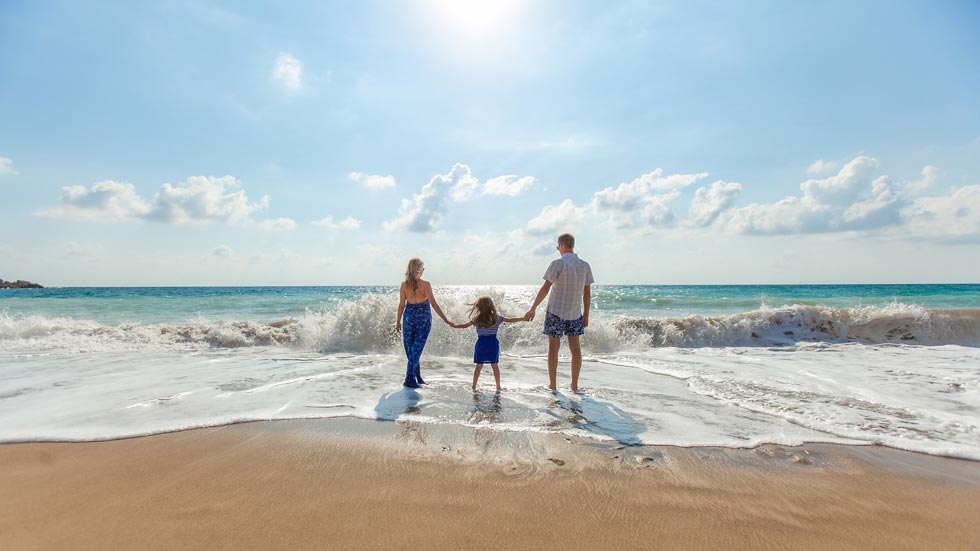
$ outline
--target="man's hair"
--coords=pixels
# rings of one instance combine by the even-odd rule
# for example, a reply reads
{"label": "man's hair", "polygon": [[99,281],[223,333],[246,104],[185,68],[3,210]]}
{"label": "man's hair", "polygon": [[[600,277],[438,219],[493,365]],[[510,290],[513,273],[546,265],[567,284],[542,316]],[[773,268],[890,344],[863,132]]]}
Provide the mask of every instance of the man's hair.
{"label": "man's hair", "polygon": [[568,233],[562,233],[558,238],[558,243],[564,246],[569,249],[574,249],[575,241],[574,237]]}

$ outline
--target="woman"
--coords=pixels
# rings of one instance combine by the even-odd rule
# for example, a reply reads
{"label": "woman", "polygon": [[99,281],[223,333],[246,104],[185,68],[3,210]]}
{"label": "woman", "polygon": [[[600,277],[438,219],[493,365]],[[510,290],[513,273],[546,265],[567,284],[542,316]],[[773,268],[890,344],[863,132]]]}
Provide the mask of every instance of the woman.
{"label": "woman", "polygon": [[[418,388],[425,383],[420,374],[420,358],[431,328],[431,318],[430,305],[445,323],[451,324],[436,302],[430,283],[421,279],[425,266],[420,258],[412,258],[408,264],[404,281],[401,285],[396,325],[396,330],[403,333],[403,342],[408,361],[404,387]],[[404,331],[401,330],[404,313]]]}

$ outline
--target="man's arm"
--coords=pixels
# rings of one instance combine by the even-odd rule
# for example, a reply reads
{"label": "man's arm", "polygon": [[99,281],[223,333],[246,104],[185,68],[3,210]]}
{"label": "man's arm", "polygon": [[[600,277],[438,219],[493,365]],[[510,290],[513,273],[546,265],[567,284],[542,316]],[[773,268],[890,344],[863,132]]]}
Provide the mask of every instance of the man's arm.
{"label": "man's arm", "polygon": [[585,285],[583,292],[583,327],[588,327],[589,323],[589,312],[591,300],[591,285]]}
{"label": "man's arm", "polygon": [[534,319],[536,309],[548,294],[552,285],[552,282],[546,280],[540,289],[532,305],[523,318],[527,321],[530,321]]}

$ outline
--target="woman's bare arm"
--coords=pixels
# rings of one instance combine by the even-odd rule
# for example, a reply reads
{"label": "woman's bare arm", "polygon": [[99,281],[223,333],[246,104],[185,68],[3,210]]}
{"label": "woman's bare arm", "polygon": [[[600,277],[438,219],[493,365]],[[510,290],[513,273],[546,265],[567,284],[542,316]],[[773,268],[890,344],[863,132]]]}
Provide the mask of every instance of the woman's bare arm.
{"label": "woman's bare arm", "polygon": [[445,315],[442,311],[437,302],[432,291],[432,288],[429,282],[420,281],[421,284],[424,284],[426,294],[429,299],[431,305],[433,309],[437,314],[445,323],[450,325],[452,324]]}
{"label": "woman's bare arm", "polygon": [[401,322],[403,314],[405,307],[405,303],[407,299],[406,284],[403,282],[400,287],[398,308],[397,310],[396,329],[397,333],[401,331]]}

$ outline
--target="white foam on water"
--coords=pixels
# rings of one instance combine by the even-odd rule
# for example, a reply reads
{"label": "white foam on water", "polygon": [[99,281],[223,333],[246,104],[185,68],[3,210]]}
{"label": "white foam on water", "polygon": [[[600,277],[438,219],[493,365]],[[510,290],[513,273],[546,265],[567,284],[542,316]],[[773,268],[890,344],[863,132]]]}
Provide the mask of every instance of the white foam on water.
{"label": "white foam on water", "polygon": [[[431,384],[420,391],[401,388],[405,359],[399,354],[368,354],[296,352],[280,347],[29,355],[0,352],[0,442],[110,439],[252,420],[340,417],[456,424],[493,430],[554,432],[633,444],[749,447],[765,443],[792,445],[808,442],[873,443],[926,453],[980,460],[980,373],[980,350],[959,346],[862,345],[853,343],[809,344],[794,347],[662,348],[588,355],[582,372],[582,395],[548,392],[543,339],[539,339],[537,354],[505,354],[501,360],[503,393],[493,394],[491,373],[485,371],[479,393],[469,390],[473,367],[464,356],[423,355],[423,374]],[[560,365],[560,384],[567,388],[568,364]]]}
{"label": "white foam on water", "polygon": [[[349,416],[385,420],[408,419],[512,431],[556,432],[630,444],[703,445],[745,447],[766,443],[791,445],[806,442],[875,443],[919,452],[980,460],[980,313],[976,310],[933,311],[901,303],[853,308],[788,305],[731,315],[647,318],[594,313],[584,342],[583,395],[553,394],[546,389],[545,340],[541,334],[543,310],[532,323],[508,324],[501,329],[503,394],[471,393],[473,331],[452,329],[435,319],[423,361],[428,388],[418,391],[401,388],[405,362],[400,337],[394,329],[395,296],[367,294],[298,316],[277,321],[213,321],[198,317],[181,323],[146,324],[134,323],[105,324],[69,318],[0,313],[0,442],[51,440],[102,440],[253,420]],[[464,321],[472,295],[490,293],[504,315],[520,315],[533,297],[526,290],[460,288],[439,301],[451,319]],[[483,390],[492,388],[492,375],[485,369]],[[567,378],[567,362],[559,370]]]}

